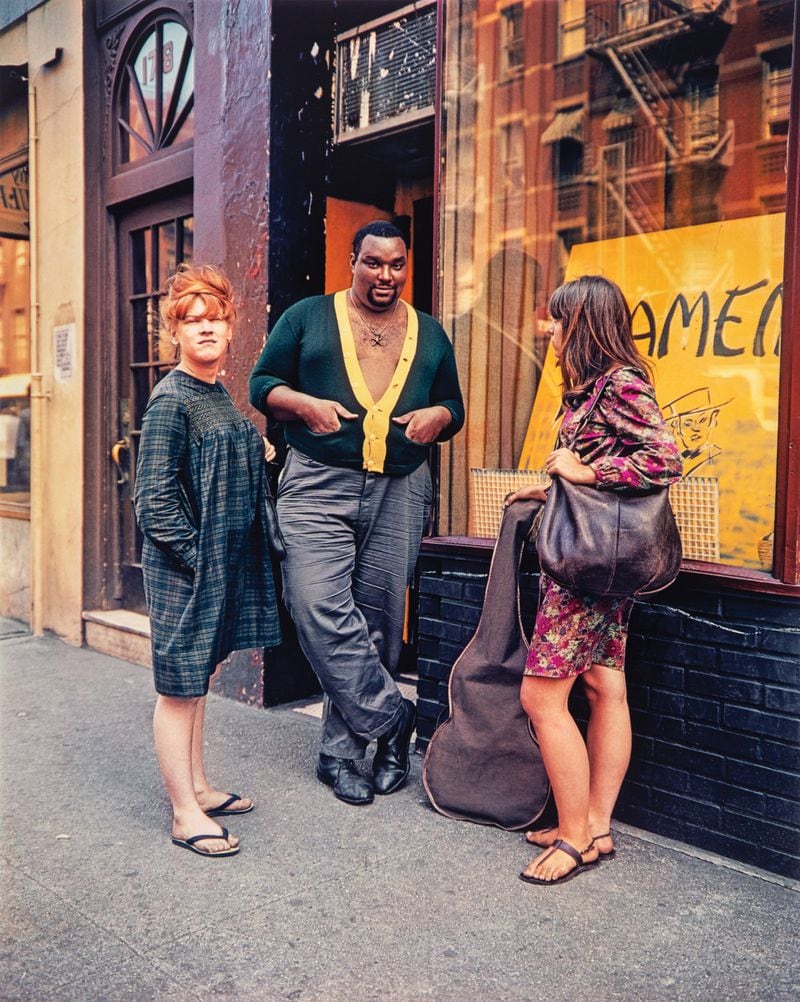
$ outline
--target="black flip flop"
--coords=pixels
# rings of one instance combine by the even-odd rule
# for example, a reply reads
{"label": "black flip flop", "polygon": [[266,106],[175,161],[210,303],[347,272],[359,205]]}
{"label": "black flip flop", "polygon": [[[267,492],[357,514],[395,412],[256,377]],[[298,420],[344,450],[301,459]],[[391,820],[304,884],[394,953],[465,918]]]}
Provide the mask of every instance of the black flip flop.
{"label": "black flip flop", "polygon": [[214,809],[206,810],[204,813],[209,817],[228,816],[239,815],[248,813],[254,809],[254,805],[252,802],[250,806],[242,809],[230,810],[226,808],[238,800],[242,799],[240,795],[236,793],[232,793],[224,802]]}
{"label": "black flip flop", "polygon": [[174,845],[185,848],[197,854],[208,858],[213,857],[230,857],[240,852],[240,846],[231,846],[226,850],[215,852],[205,849],[200,848],[196,845],[199,841],[208,840],[217,840],[221,839],[227,841],[229,836],[228,828],[222,827],[222,834],[199,834],[184,840],[177,838],[173,836],[171,840]]}
{"label": "black flip flop", "polygon": [[[582,859],[582,854],[570,844],[561,839],[557,839],[553,844],[540,858],[550,855],[557,850],[561,850],[575,861],[576,866],[565,874],[560,877],[550,880],[543,879],[526,875],[523,870],[519,875],[521,880],[528,883],[544,886],[549,886],[567,882],[585,870],[593,868],[599,865],[599,859],[584,863]],[[594,843],[590,843],[584,853],[589,851]]]}

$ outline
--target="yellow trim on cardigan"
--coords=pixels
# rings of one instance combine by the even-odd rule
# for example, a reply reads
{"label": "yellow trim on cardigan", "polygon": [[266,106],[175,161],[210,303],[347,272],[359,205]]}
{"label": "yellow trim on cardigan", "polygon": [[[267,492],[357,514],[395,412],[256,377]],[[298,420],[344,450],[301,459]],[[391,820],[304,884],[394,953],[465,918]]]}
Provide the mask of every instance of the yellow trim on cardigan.
{"label": "yellow trim on cardigan", "polygon": [[356,347],[347,307],[347,291],[341,291],[334,294],[334,306],[347,375],[356,399],[367,412],[363,420],[363,469],[373,473],[383,473],[386,459],[391,417],[407,379],[417,349],[419,322],[416,310],[406,302],[407,320],[406,335],[395,371],[383,396],[376,402],[369,391],[358,359]]}

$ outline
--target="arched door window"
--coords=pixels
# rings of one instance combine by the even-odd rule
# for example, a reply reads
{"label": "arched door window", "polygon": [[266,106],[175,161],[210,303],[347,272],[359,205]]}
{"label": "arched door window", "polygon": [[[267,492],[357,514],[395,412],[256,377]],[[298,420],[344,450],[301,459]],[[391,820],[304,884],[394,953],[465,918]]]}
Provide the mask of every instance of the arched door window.
{"label": "arched door window", "polygon": [[160,18],[149,26],[139,42],[133,46],[123,71],[117,114],[118,134],[117,163],[123,165],[145,159],[157,152],[193,139],[194,129],[194,57],[192,40],[185,26],[176,20]]}

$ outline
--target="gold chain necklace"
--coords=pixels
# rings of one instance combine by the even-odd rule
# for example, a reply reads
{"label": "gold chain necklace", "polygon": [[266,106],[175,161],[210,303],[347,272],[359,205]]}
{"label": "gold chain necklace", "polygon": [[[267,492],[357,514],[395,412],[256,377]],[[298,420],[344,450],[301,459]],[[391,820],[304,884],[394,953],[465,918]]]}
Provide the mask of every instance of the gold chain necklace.
{"label": "gold chain necklace", "polygon": [[352,293],[352,289],[347,291],[351,302],[359,318],[369,332],[371,337],[370,345],[378,347],[385,347],[386,343],[383,339],[383,335],[392,321],[395,313],[399,305],[400,299],[398,295],[388,320],[379,328],[373,327],[367,320],[362,313]]}

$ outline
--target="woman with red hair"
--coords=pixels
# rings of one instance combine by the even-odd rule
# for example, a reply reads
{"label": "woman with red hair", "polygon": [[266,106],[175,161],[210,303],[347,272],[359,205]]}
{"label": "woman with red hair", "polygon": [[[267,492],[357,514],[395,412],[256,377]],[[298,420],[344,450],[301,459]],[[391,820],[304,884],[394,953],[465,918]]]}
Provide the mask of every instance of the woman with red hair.
{"label": "woman with red hair", "polygon": [[232,650],[276,646],[280,638],[269,549],[264,443],[258,429],[240,413],[217,377],[232,340],[236,315],[231,284],[221,271],[211,266],[181,265],[167,283],[161,306],[162,359],[177,360],[177,364],[156,386],[145,409],[137,462],[134,508],[144,538],[142,556],[145,593],[151,624],[154,681],[158,695],[154,716],[155,750],[173,810],[172,843],[204,856],[224,857],[239,853],[239,840],[210,818],[248,813],[254,806],[250,799],[216,789],[207,778],[203,758],[203,732],[206,697],[215,668]]}

